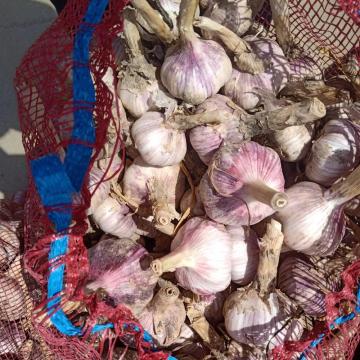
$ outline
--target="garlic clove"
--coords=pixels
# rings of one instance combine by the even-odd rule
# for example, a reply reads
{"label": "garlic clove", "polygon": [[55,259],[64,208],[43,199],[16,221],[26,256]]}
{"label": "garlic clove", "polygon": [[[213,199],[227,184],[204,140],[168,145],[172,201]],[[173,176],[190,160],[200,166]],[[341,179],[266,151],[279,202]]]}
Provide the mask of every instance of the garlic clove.
{"label": "garlic clove", "polygon": [[120,238],[126,237],[131,238],[134,233],[136,229],[136,225],[132,218],[129,208],[124,204],[119,203],[118,201],[108,196],[102,203],[102,204],[97,207],[93,213],[93,218],[96,224],[105,232],[109,234],[114,235]]}
{"label": "garlic clove", "polygon": [[133,124],[131,131],[136,146],[141,156],[149,165],[158,166],[166,166],[179,164],[184,159],[187,148],[185,134],[181,131],[176,130],[166,126],[164,122],[165,118],[163,114],[156,112],[147,112]]}

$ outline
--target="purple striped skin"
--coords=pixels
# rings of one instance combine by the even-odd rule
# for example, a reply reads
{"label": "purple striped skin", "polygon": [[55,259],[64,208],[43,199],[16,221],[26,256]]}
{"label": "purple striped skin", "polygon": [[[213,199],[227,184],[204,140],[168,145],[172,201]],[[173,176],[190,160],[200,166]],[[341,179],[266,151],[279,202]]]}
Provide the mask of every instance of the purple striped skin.
{"label": "purple striped skin", "polygon": [[204,101],[209,97],[217,93],[220,89],[230,78],[232,71],[232,64],[224,49],[218,44],[211,40],[202,40],[193,36],[190,38],[179,42],[168,50],[163,64],[161,68],[161,80],[164,85],[172,95],[194,105],[198,105]]}

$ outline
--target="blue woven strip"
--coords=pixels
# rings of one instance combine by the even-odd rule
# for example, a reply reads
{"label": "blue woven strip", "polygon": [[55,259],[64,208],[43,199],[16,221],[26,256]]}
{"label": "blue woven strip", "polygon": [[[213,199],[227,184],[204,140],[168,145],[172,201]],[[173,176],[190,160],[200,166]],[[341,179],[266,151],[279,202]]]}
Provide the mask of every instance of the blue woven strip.
{"label": "blue woven strip", "polygon": [[[360,313],[360,283],[358,284],[357,293],[357,304],[355,308],[355,312],[351,312],[350,314],[338,317],[339,318],[335,319],[333,323],[328,326],[332,330],[336,328],[336,327],[353,319],[356,317],[356,313]],[[314,340],[310,343],[309,348],[313,348],[317,346],[320,342],[321,343],[325,336],[325,334],[320,334],[317,339]],[[300,355],[299,360],[306,360],[306,354],[309,350],[307,349]]]}

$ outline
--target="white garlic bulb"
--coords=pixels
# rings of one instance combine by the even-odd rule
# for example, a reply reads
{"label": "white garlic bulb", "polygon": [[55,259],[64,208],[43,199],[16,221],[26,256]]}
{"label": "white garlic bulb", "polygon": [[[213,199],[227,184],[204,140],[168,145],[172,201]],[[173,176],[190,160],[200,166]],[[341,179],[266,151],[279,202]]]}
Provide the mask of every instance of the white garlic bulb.
{"label": "white garlic bulb", "polygon": [[265,71],[255,75],[233,69],[232,75],[230,79],[225,85],[223,91],[225,95],[229,97],[237,104],[246,110],[252,109],[259,105],[261,98],[261,91],[256,91],[258,89],[271,91],[275,95],[282,89],[287,82],[290,70],[289,64],[282,50],[277,43],[269,39],[250,37],[245,37],[255,54],[261,59],[267,60],[268,64],[265,65]]}
{"label": "white garlic bulb", "polygon": [[314,143],[311,150],[310,156],[306,164],[305,173],[309,179],[324,186],[328,186],[335,182],[339,177],[346,176],[360,161],[360,127],[347,120],[334,120],[329,121],[324,127],[319,138]]}
{"label": "white garlic bulb", "polygon": [[184,159],[187,149],[186,139],[184,132],[173,129],[165,124],[165,116],[158,112],[147,112],[133,124],[131,131],[136,146],[141,156],[149,165],[158,166],[164,166],[175,165],[179,163]]}
{"label": "white garlic bulb", "polygon": [[198,4],[198,0],[185,0],[181,4],[179,25],[180,23],[180,37],[176,44],[168,49],[166,55],[164,62],[161,68],[161,79],[163,84],[174,97],[179,98],[188,103],[196,105],[201,103],[207,98],[217,93],[220,89],[230,78],[232,67],[231,62],[224,49],[217,43],[211,40],[203,40],[198,38],[193,29],[193,21],[196,9]]}
{"label": "white garlic bulb", "polygon": [[291,126],[286,128],[282,130],[275,131],[272,135],[272,146],[277,152],[282,160],[291,162],[295,162],[300,160],[304,158],[307,154],[311,146],[312,139],[314,132],[314,127],[311,123],[307,125]]}
{"label": "white garlic bulb", "polygon": [[251,229],[245,229],[241,226],[225,226],[230,235],[233,242],[232,246],[231,263],[231,275],[232,281],[242,286],[249,284],[254,278],[256,274],[259,260],[259,251],[256,233]]}
{"label": "white garlic bulb", "polygon": [[119,203],[118,201],[108,196],[101,204],[102,205],[97,206],[93,213],[93,218],[96,224],[105,232],[109,234],[114,235],[120,238],[131,238],[137,228],[132,218],[129,208],[124,204]]}

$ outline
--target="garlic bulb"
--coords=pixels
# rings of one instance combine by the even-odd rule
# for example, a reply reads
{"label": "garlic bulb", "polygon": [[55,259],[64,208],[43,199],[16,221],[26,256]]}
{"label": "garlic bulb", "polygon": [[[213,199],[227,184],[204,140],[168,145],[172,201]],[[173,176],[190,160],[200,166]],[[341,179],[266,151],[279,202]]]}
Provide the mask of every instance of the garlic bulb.
{"label": "garlic bulb", "polygon": [[317,267],[312,263],[310,259],[303,255],[295,253],[288,253],[280,264],[278,271],[278,288],[282,291],[297,303],[304,311],[308,315],[316,317],[324,316],[326,313],[326,308],[325,297],[327,293],[339,291],[338,282],[328,278],[325,268]]}
{"label": "garlic bulb", "polygon": [[155,223],[161,225],[168,225],[174,219],[179,219],[180,216],[176,210],[176,208],[184,192],[184,177],[180,170],[180,166],[176,165],[163,167],[154,167],[146,164],[142,158],[138,157],[134,161],[126,170],[123,180],[123,185],[124,195],[133,203],[139,205],[144,204],[144,206],[151,205]]}
{"label": "garlic bulb", "polygon": [[289,62],[290,68],[290,81],[313,80],[322,80],[323,78],[322,70],[316,63],[313,59],[307,56],[301,56],[298,58],[293,59]]}
{"label": "garlic bulb", "polygon": [[103,236],[98,244],[89,249],[89,258],[90,266],[86,290],[91,291],[104,290],[116,304],[122,303],[130,308],[134,315],[138,315],[145,307],[149,303],[153,296],[153,291],[157,282],[157,278],[149,268],[148,255],[147,251],[140,245],[133,241],[125,238],[119,239],[107,236]]}
{"label": "garlic bulb", "polygon": [[184,194],[181,200],[180,205],[181,212],[184,213],[187,209],[191,208],[191,214],[194,216],[204,216],[205,212],[202,204],[200,199],[199,192],[198,188],[195,188],[194,195],[194,200],[193,197],[193,193],[191,189],[187,190]]}
{"label": "garlic bulb", "polygon": [[272,146],[277,152],[282,160],[290,162],[295,162],[303,159],[307,154],[311,146],[312,139],[314,134],[314,127],[311,123],[307,125],[291,126],[286,128],[282,130],[275,131],[272,136]]}
{"label": "garlic bulb", "polygon": [[181,286],[197,294],[205,295],[212,294],[223,290],[230,284],[231,278],[231,263],[229,260],[231,256],[231,239],[224,226],[211,221],[196,217],[187,221],[181,228],[173,240],[171,246],[171,252],[163,257],[152,262],[152,268],[155,273],[160,275],[164,272],[171,271],[175,271],[176,278]]}
{"label": "garlic bulb", "polygon": [[291,249],[302,252],[309,255],[326,256],[333,254],[344,236],[345,226],[343,208],[345,203],[360,194],[360,166],[351,173],[345,181],[335,184],[331,188],[326,190],[317,184],[309,182],[301,182],[294,185],[285,191],[288,197],[288,204],[286,208],[278,212],[277,216],[282,223],[285,239],[285,244]]}
{"label": "garlic bulb", "polygon": [[232,281],[242,286],[249,284],[255,277],[258,265],[259,257],[259,251],[256,233],[251,229],[244,229],[244,227],[238,226],[225,226],[230,235],[233,242],[231,260],[231,275]]}
{"label": "garlic bulb", "polygon": [[261,95],[257,90],[257,88],[270,91],[276,95],[286,84],[290,69],[286,58],[280,47],[274,41],[264,38],[246,37],[245,40],[247,40],[253,51],[258,58],[265,59],[269,62],[265,67],[265,71],[255,75],[233,69],[230,80],[225,85],[223,91],[225,95],[229,97],[237,104],[246,110],[252,109],[259,105]]}
{"label": "garlic bulb", "polygon": [[20,249],[20,242],[18,236],[16,232],[19,222],[15,221],[4,221],[0,220],[0,271],[5,269],[14,260]]}
{"label": "garlic bulb", "polygon": [[230,115],[227,121],[221,121],[216,124],[210,124],[198,126],[194,128],[190,131],[189,138],[192,146],[204,163],[208,165],[210,162],[213,156],[219,148],[223,141],[232,139],[240,136],[237,127],[239,120],[239,114],[246,113],[227,97],[220,94],[216,94],[206,100],[196,108],[196,113],[202,113],[208,111],[220,110]]}
{"label": "garlic bulb", "polygon": [[[252,11],[248,3],[250,2],[247,0],[212,0],[209,5],[206,9],[203,15],[210,18],[219,23],[225,26],[231,30],[238,35],[241,36],[249,29],[252,23]],[[208,39],[210,34],[206,33],[204,34]]]}
{"label": "garlic bulb", "polygon": [[342,176],[346,176],[352,169],[360,163],[360,127],[347,120],[330,120],[324,127],[319,138],[313,144],[309,158],[306,163],[305,174],[310,180],[325,186],[329,186]]}
{"label": "garlic bulb", "polygon": [[187,148],[185,135],[184,132],[173,129],[165,124],[165,116],[158,112],[147,112],[133,124],[131,131],[136,146],[141,156],[149,165],[158,166],[166,166],[179,164],[185,156]]}
{"label": "garlic bulb", "polygon": [[25,309],[26,311],[25,302],[25,296],[22,289],[20,285],[16,280],[11,277],[0,274],[0,287],[1,291],[0,300],[0,321],[14,321],[19,319],[25,316]]}
{"label": "garlic bulb", "polygon": [[149,332],[158,343],[160,346],[168,346],[177,340],[180,335],[182,327],[185,321],[186,315],[185,307],[183,303],[179,298],[180,292],[178,288],[170,283],[166,283],[158,292],[144,310],[138,317],[139,321],[145,330]]}
{"label": "garlic bulb", "polygon": [[93,218],[96,224],[105,232],[109,234],[114,235],[120,238],[126,237],[131,238],[135,231],[136,227],[129,209],[125,204],[122,204],[113,198],[107,197],[102,203],[101,205],[96,208],[93,214]]}
{"label": "garlic bulb", "polygon": [[218,44],[211,40],[203,40],[198,38],[195,33],[192,25],[195,13],[199,0],[182,0],[180,8],[180,15],[179,24],[180,38],[177,43],[168,49],[161,70],[161,80],[164,85],[172,95],[183,100],[188,103],[196,105],[201,103],[207,98],[217,93],[222,86],[228,81],[231,75],[231,62],[223,48]]}
{"label": "garlic bulb", "polygon": [[[273,219],[267,226],[266,233],[260,243],[260,257],[256,280],[247,288],[240,288],[229,296],[224,305],[225,327],[228,333],[235,341],[260,348],[266,348],[267,344],[272,340],[279,329],[286,325],[289,317],[286,313],[280,297],[274,290],[274,280],[276,276],[277,267],[283,240],[283,236],[281,232],[281,225]],[[294,332],[289,335],[293,336]]]}
{"label": "garlic bulb", "polygon": [[283,193],[284,187],[284,178],[282,172],[280,160],[276,152],[271,149],[250,141],[237,146],[223,146],[210,164],[208,173],[203,178],[200,184],[200,195],[207,215],[212,219],[227,225],[240,225],[255,224],[280,209],[285,207],[287,203],[287,196]]}
{"label": "garlic bulb", "polygon": [[223,322],[224,318],[222,312],[223,306],[226,299],[232,292],[231,285],[228,288],[221,292],[211,295],[204,295],[200,296],[201,304],[204,304],[204,315],[207,321],[214,326],[219,324],[219,323]]}

